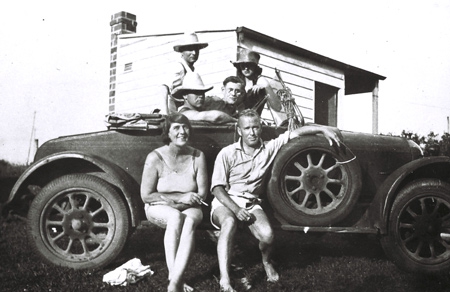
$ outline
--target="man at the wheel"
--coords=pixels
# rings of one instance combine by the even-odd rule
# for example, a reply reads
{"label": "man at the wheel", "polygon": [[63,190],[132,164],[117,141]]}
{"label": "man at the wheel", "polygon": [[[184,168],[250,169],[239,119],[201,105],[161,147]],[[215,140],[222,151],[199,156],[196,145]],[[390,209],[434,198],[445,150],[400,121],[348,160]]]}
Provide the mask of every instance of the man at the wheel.
{"label": "man at the wheel", "polygon": [[290,132],[285,132],[275,139],[265,142],[261,140],[262,127],[260,117],[255,110],[249,109],[240,112],[238,120],[238,133],[240,137],[239,141],[222,149],[217,156],[212,177],[211,188],[212,192],[215,197],[212,202],[211,213],[211,222],[215,227],[221,229],[217,247],[220,273],[220,281],[221,291],[236,291],[231,287],[229,272],[230,259],[232,252],[233,243],[238,221],[242,222],[259,242],[259,246],[262,256],[263,265],[267,276],[267,281],[274,282],[278,281],[279,277],[271,262],[271,253],[273,238],[273,230],[265,213],[260,206],[260,196],[263,192],[262,183],[264,176],[280,148],[292,138],[303,135],[323,134],[332,146],[333,140],[339,147],[340,143],[337,134],[325,127],[307,125]]}

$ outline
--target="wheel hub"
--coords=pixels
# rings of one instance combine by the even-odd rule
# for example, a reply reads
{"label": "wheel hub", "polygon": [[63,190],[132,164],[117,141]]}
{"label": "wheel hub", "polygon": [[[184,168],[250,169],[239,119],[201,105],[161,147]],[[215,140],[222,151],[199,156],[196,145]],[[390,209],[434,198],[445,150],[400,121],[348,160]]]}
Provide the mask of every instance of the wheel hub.
{"label": "wheel hub", "polygon": [[439,236],[439,232],[441,228],[441,224],[440,220],[439,220],[433,216],[423,215],[424,216],[420,216],[420,218],[417,222],[416,226],[416,234],[421,237],[424,238],[435,238]]}
{"label": "wheel hub", "polygon": [[307,172],[303,175],[303,179],[302,182],[306,191],[310,193],[316,193],[321,191],[325,188],[326,184],[326,176],[325,172],[320,169],[312,169]]}
{"label": "wheel hub", "polygon": [[66,215],[63,221],[63,229],[65,234],[69,235],[72,239],[76,238],[81,239],[86,237],[90,233],[91,225],[91,216],[87,212],[80,210],[74,210]]}

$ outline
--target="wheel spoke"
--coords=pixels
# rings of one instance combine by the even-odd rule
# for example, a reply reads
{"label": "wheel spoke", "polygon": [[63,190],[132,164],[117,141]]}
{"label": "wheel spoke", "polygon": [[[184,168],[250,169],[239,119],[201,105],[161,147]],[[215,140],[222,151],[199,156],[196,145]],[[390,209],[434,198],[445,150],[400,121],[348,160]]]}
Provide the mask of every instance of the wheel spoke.
{"label": "wheel spoke", "polygon": [[327,154],[323,153],[317,165],[318,167],[322,167],[322,165],[325,159],[326,155]]}
{"label": "wheel spoke", "polygon": [[92,197],[92,195],[90,194],[88,194],[87,193],[85,202],[82,208],[84,210],[86,210],[90,201]]}
{"label": "wheel spoke", "polygon": [[52,241],[55,242],[59,240],[60,239],[66,235],[64,234],[66,233],[62,232],[61,233],[57,235],[58,236],[52,238]]}
{"label": "wheel spoke", "polygon": [[295,176],[287,175],[285,176],[285,180],[291,180],[300,181],[300,177],[299,176]]}
{"label": "wheel spoke", "polygon": [[339,167],[341,167],[341,165],[340,165],[336,163],[337,164],[335,164],[327,169],[323,170],[327,173],[328,173]]}
{"label": "wheel spoke", "polygon": [[90,216],[94,217],[99,213],[104,210],[104,207],[103,206],[90,214],[92,215]]}
{"label": "wheel spoke", "polygon": [[421,240],[418,245],[414,253],[415,256],[418,257],[419,257],[421,251],[423,246],[423,241]]}
{"label": "wheel spoke", "polygon": [[323,188],[325,189],[323,190],[334,202],[336,199],[336,197],[332,191],[327,188]]}
{"label": "wheel spoke", "polygon": [[406,210],[413,218],[417,218],[418,215],[408,206]]}
{"label": "wheel spoke", "polygon": [[442,204],[443,203],[439,200],[436,200],[436,203],[433,210],[430,214],[431,215],[436,215],[438,211],[438,210]]}
{"label": "wheel spoke", "polygon": [[296,192],[301,190],[302,188],[302,186],[301,186],[297,187],[297,188],[293,190],[288,192],[289,195],[291,196],[295,194]]}
{"label": "wheel spoke", "polygon": [[429,247],[431,255],[432,258],[436,258],[436,253],[435,248],[433,242],[429,242]]}
{"label": "wheel spoke", "polygon": [[427,214],[427,212],[425,200],[426,199],[422,198],[420,199],[420,203],[422,214],[423,215]]}
{"label": "wheel spoke", "polygon": [[417,236],[413,234],[411,234],[411,235],[403,240],[406,244],[407,243],[415,239],[416,237],[417,239]]}
{"label": "wheel spoke", "polygon": [[448,221],[450,218],[450,213],[448,213],[448,214],[443,217],[442,216],[442,221]]}
{"label": "wheel spoke", "polygon": [[307,157],[308,167],[312,165],[313,165],[312,158],[311,159],[311,154],[309,153],[308,152]]}
{"label": "wheel spoke", "polygon": [[301,205],[301,207],[305,207],[308,200],[311,194],[312,193],[306,193],[306,194]]}
{"label": "wheel spoke", "polygon": [[63,251],[67,254],[70,253],[70,249],[71,249],[73,244],[73,240],[72,237],[69,241],[68,245],[65,251]]}
{"label": "wheel spoke", "polygon": [[63,222],[61,221],[52,221],[48,220],[47,222],[46,220],[46,224],[47,228],[49,226],[62,226],[63,224]]}
{"label": "wheel spoke", "polygon": [[299,162],[295,162],[294,165],[297,169],[303,173],[305,170],[305,169]]}
{"label": "wheel spoke", "polygon": [[74,209],[78,208],[78,201],[73,198],[74,194],[72,192],[68,197],[71,205],[72,207],[72,209]]}
{"label": "wheel spoke", "polygon": [[336,184],[343,185],[343,181],[339,179],[328,179],[328,183],[332,183]]}
{"label": "wheel spoke", "polygon": [[[89,233],[90,238],[92,238],[92,240],[99,244],[99,245],[103,243],[102,242],[103,240],[97,237],[97,235],[92,232]],[[84,243],[84,240],[83,241]]]}
{"label": "wheel spoke", "polygon": [[409,229],[413,229],[414,227],[414,225],[413,224],[405,223],[400,223],[399,226],[401,228]]}
{"label": "wheel spoke", "polygon": [[448,251],[450,248],[450,244],[446,242],[446,241],[441,238],[440,237],[439,242],[442,246],[443,245]]}
{"label": "wheel spoke", "polygon": [[317,209],[321,210],[322,209],[322,205],[320,197],[320,193],[314,193],[314,194],[316,198],[317,205]]}
{"label": "wheel spoke", "polygon": [[90,255],[90,251],[89,250],[85,239],[83,238],[84,239],[80,239],[81,244],[84,252],[83,251],[83,256],[88,256]]}
{"label": "wheel spoke", "polygon": [[57,211],[63,215],[67,214],[67,212],[56,203],[52,206],[52,208],[57,210]]}
{"label": "wheel spoke", "polygon": [[92,225],[92,227],[97,227],[110,228],[111,224],[108,222],[109,223],[105,223],[93,222]]}

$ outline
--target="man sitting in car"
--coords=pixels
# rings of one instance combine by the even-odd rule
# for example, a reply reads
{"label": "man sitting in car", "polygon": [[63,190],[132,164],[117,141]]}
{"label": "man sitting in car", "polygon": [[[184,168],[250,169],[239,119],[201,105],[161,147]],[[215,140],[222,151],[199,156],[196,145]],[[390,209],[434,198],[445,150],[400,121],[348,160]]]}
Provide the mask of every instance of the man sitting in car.
{"label": "man sitting in car", "polygon": [[[213,88],[213,86],[205,86],[199,74],[194,72],[188,72],[184,77],[182,85],[174,89],[172,95],[178,98],[183,97],[185,103],[179,109],[178,111],[186,116],[189,120],[198,121],[205,121],[215,123],[219,123],[236,122],[236,119],[229,114],[223,111],[215,109],[205,109],[205,93]],[[211,108],[215,102],[214,102],[210,104]]]}
{"label": "man sitting in car", "polygon": [[242,79],[236,76],[229,76],[223,81],[222,92],[224,97],[212,96],[206,96],[204,105],[202,110],[219,110],[228,114],[233,117],[237,117],[238,113],[244,109],[245,109],[243,102],[245,95],[245,91],[244,84]]}

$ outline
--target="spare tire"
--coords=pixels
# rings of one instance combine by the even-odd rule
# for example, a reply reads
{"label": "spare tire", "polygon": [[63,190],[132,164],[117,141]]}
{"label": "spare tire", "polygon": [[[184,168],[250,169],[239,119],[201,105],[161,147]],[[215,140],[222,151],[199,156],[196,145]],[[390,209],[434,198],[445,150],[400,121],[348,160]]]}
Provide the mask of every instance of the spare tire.
{"label": "spare tire", "polygon": [[311,135],[296,138],[281,148],[274,162],[268,187],[268,200],[275,212],[291,224],[305,226],[331,226],[346,218],[353,208],[358,199],[361,188],[361,172],[360,167],[353,154],[350,150],[344,147],[330,146],[323,136]]}

